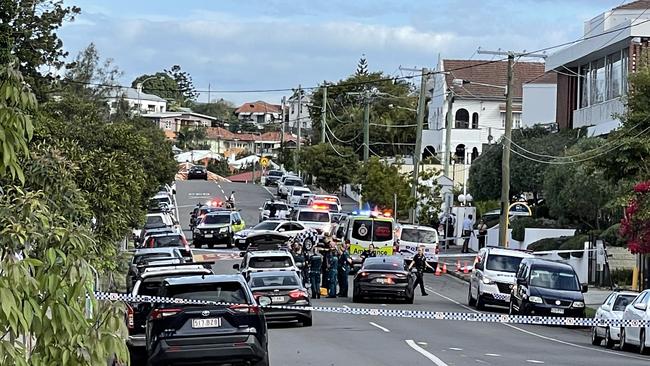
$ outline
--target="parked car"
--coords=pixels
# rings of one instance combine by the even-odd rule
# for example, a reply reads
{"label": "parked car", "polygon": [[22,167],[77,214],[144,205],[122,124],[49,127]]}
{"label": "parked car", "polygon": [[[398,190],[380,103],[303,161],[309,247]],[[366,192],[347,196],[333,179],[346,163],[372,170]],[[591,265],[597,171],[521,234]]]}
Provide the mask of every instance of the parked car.
{"label": "parked car", "polygon": [[587,292],[587,284],[581,285],[577,275],[574,270],[569,264],[536,258],[524,258],[521,262],[516,277],[516,281],[511,291],[509,310],[510,315],[532,315],[578,317],[585,317],[585,305],[583,293]]}
{"label": "parked car", "polygon": [[247,237],[252,234],[269,231],[281,233],[286,235],[292,237],[303,231],[305,229],[303,225],[297,222],[278,220],[268,220],[258,224],[251,229],[247,229],[237,232],[234,236],[235,244],[239,247],[244,245]]}
{"label": "parked car", "polygon": [[172,200],[170,196],[167,192],[160,192],[150,199],[148,203],[148,212],[152,213],[157,212],[169,211],[173,208],[173,204]]}
{"label": "parked car", "polygon": [[288,252],[283,250],[270,250],[266,251],[249,251],[244,254],[241,264],[234,264],[232,269],[239,270],[248,281],[250,273],[254,272],[277,271],[289,271],[297,273],[300,273],[292,255]]}
{"label": "parked car", "polygon": [[278,186],[279,187],[278,192],[279,197],[283,199],[287,199],[288,197],[289,191],[289,187],[303,187],[304,185],[303,181],[300,178],[296,177],[288,177],[288,178],[281,182]]}
{"label": "parked car", "polygon": [[196,226],[193,231],[193,243],[195,248],[199,248],[205,243],[210,249],[216,244],[226,244],[227,248],[231,248],[234,243],[234,233],[241,230],[245,227],[245,223],[242,219],[238,211],[215,211],[206,214]]}
{"label": "parked car", "polygon": [[184,263],[183,257],[178,248],[155,248],[153,249],[139,249],[135,251],[130,263],[126,278],[127,291],[131,291],[139,275],[144,269],[146,267],[154,263],[168,265]]}
{"label": "parked car", "polygon": [[341,206],[335,202],[327,201],[320,201],[318,200],[314,201],[312,196],[312,198],[308,201],[310,202],[308,206],[315,209],[327,210],[332,213],[339,213],[341,210]]}
{"label": "parked car", "polygon": [[298,176],[292,173],[286,173],[277,181],[276,186],[276,195],[281,198],[281,187],[287,179],[300,179]]}
{"label": "parked car", "polygon": [[[275,250],[283,250],[288,251],[290,242],[293,238],[291,236],[278,232],[265,230],[267,231],[260,231],[249,234],[244,241],[237,241],[237,248],[243,251],[252,251]],[[242,255],[246,255],[243,252]]]}
{"label": "parked car", "polygon": [[303,287],[302,281],[296,272],[268,271],[264,272],[255,272],[250,274],[249,284],[256,299],[262,296],[269,296],[273,305],[280,305],[291,306],[293,309],[284,309],[274,308],[264,309],[267,321],[267,323],[276,322],[300,322],[304,326],[312,326],[312,312],[309,310],[303,310],[299,308],[311,307],[310,298],[307,289]]}
{"label": "parked car", "polygon": [[187,176],[188,180],[200,179],[207,180],[208,178],[208,172],[206,168],[206,167],[199,165],[193,165],[188,171]]}
{"label": "parked car", "polygon": [[245,280],[239,275],[204,275],[164,279],[158,296],[186,299],[202,300],[233,305],[155,304],[147,319],[146,328],[146,345],[148,356],[148,364],[155,365],[187,363],[197,364],[234,363],[244,363],[257,366],[269,366],[268,343],[268,334],[264,312],[257,305],[270,305],[270,298],[263,296],[259,297],[257,303]]}
{"label": "parked car", "polygon": [[297,205],[304,194],[310,194],[311,192],[310,188],[300,186],[297,186],[293,187],[289,187],[287,191],[288,191],[287,202],[290,205]]}
{"label": "parked car", "polygon": [[[623,292],[612,292],[598,309],[595,314],[594,319],[619,320],[623,318],[623,314],[628,304],[631,304],[638,295],[638,293],[622,291]],[[594,326],[592,329],[592,345],[600,345],[603,340],[605,341],[605,346],[608,348],[612,348],[614,344],[620,340],[620,327],[614,327],[606,326],[602,327],[598,326]]]}
{"label": "parked car", "polygon": [[406,270],[406,265],[404,261],[401,257],[391,256],[389,257],[371,257],[366,259],[358,273],[355,276],[353,282],[353,302],[359,302],[366,298],[385,298],[402,299],[407,303],[412,304],[414,299],[414,274]]}
{"label": "parked car", "polygon": [[[623,350],[628,350],[631,345],[638,346],[640,354],[645,354],[648,352],[650,345],[650,340],[647,332],[650,327],[621,327],[620,332],[620,348]],[[650,290],[645,290],[638,295],[630,304],[626,306],[622,319],[625,320],[629,320],[650,321]]]}
{"label": "parked car", "polygon": [[285,203],[280,201],[266,201],[259,209],[260,213],[259,214],[259,222],[263,222],[265,220],[269,219],[270,211],[271,207],[274,206],[276,210],[276,215],[274,218],[278,219],[282,218],[286,218],[289,216],[290,210],[289,206]]}
{"label": "parked car", "polygon": [[437,268],[439,251],[439,240],[437,230],[427,226],[419,225],[412,225],[404,224],[397,227],[396,237],[400,240],[399,255],[403,256],[405,260],[409,263],[417,252],[418,247],[424,247],[424,254],[429,264],[435,269]]}
{"label": "parked car", "polygon": [[267,174],[264,178],[264,182],[262,183],[266,186],[269,186],[276,185],[278,181],[284,174],[281,170],[269,170]]}
{"label": "parked car", "polygon": [[178,248],[184,258],[185,262],[193,262],[193,254],[189,245],[186,239],[182,233],[162,233],[149,236],[143,244],[143,248]]}
{"label": "parked car", "polygon": [[322,237],[324,233],[330,232],[331,228],[331,216],[329,211],[327,210],[308,208],[300,208],[291,212],[291,220],[298,222],[307,228],[312,228],[316,229],[320,237]]}

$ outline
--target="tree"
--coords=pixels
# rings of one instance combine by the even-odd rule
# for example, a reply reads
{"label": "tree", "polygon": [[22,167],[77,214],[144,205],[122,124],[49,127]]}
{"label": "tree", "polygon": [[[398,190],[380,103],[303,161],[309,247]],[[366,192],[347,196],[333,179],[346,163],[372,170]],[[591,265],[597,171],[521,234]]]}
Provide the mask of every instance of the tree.
{"label": "tree", "polygon": [[186,126],[181,128],[177,137],[177,142],[182,149],[187,149],[191,150],[205,147],[206,129],[201,127],[191,128]]}
{"label": "tree", "polygon": [[480,201],[500,198],[501,186],[501,161],[502,147],[500,144],[491,145],[476,159],[472,163],[469,170],[468,182],[468,188],[474,199]]}
{"label": "tree", "polygon": [[217,118],[219,121],[224,122],[231,123],[237,120],[234,114],[236,107],[232,102],[221,99],[218,100],[210,103],[206,103],[196,104],[192,107],[193,111],[210,116]]}
{"label": "tree", "polygon": [[219,160],[215,159],[211,159],[208,163],[207,168],[209,171],[223,177],[227,177],[227,176],[231,175],[230,168],[228,163],[225,159]]}
{"label": "tree", "polygon": [[370,205],[371,209],[377,206],[381,208],[392,208],[394,205],[395,195],[397,195],[397,211],[395,214],[396,218],[399,213],[405,213],[415,205],[415,201],[411,196],[411,191],[409,181],[409,174],[401,173],[399,166],[380,161],[377,157],[372,157],[366,163],[362,164],[358,172],[355,177],[354,183],[359,186],[358,190],[362,197],[364,202]]}
{"label": "tree", "polygon": [[441,188],[436,179],[440,175],[439,171],[433,169],[431,170],[424,170],[419,173],[418,180],[419,183],[417,189],[417,213],[418,223],[424,225],[428,225],[437,219],[437,218],[441,212],[442,203]]}
{"label": "tree", "polygon": [[3,41],[4,44],[11,43],[12,54],[21,61],[18,67],[24,76],[25,80],[33,89],[39,100],[43,100],[46,96],[45,92],[49,87],[50,82],[55,78],[55,72],[65,64],[64,59],[68,54],[63,48],[63,44],[58,36],[57,31],[65,21],[72,21],[81,11],[79,7],[73,6],[65,6],[61,0],[21,0],[15,1],[3,0],[0,12],[2,16],[2,24],[10,26],[0,28],[3,33],[0,37],[10,42]]}
{"label": "tree", "polygon": [[650,253],[650,180],[638,183],[634,186],[632,196],[629,201],[625,212],[625,216],[621,223],[620,229],[620,233],[623,238],[628,241],[628,249],[634,254],[646,254]]}
{"label": "tree", "polygon": [[106,109],[105,112],[108,113],[108,106],[104,99],[112,94],[117,94],[119,87],[119,78],[124,74],[114,65],[114,61],[110,58],[100,61],[100,54],[93,42],[79,53],[74,61],[66,66],[65,80],[61,83],[64,87],[65,92],[89,98],[94,99],[96,103]]}
{"label": "tree", "polygon": [[166,74],[167,74],[175,80],[178,89],[178,93],[175,99],[180,105],[182,107],[190,107],[199,95],[194,86],[190,74],[182,70],[179,65],[173,65],[170,70],[164,70]]}
{"label": "tree", "polygon": [[329,192],[334,192],[342,186],[351,182],[358,168],[357,157],[352,148],[339,146],[334,147],[328,144],[318,144],[301,149],[299,157],[299,169],[310,175],[317,177],[317,185]]}
{"label": "tree", "polygon": [[358,63],[357,68],[355,74],[356,76],[367,75],[368,75],[368,66],[367,61],[364,54],[360,59]]}
{"label": "tree", "polygon": [[179,88],[174,78],[165,72],[158,72],[154,74],[145,74],[138,77],[131,83],[132,88],[137,88],[138,84],[142,83],[142,90],[144,93],[151,94],[158,96],[169,101],[180,101],[179,94]]}

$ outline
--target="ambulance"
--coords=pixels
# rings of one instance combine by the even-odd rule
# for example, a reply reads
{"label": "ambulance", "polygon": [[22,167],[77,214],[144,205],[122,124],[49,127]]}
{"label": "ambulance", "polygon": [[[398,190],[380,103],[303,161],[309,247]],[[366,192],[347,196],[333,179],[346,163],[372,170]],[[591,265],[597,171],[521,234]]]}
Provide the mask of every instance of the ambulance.
{"label": "ambulance", "polygon": [[360,255],[364,250],[368,249],[370,244],[373,244],[376,249],[378,256],[385,255],[389,256],[393,254],[393,246],[395,238],[395,231],[396,225],[395,221],[389,213],[385,213],[378,211],[356,211],[344,218],[337,230],[336,237],[343,241],[349,241],[350,245],[350,251],[353,262],[354,269],[360,268],[362,261]]}

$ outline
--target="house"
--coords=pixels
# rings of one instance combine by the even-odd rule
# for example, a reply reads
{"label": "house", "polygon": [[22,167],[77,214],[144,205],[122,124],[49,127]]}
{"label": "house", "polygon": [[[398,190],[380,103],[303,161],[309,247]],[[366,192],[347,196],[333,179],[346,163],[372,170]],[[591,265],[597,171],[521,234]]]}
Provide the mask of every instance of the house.
{"label": "house", "polygon": [[250,122],[258,125],[262,125],[275,122],[281,122],[282,108],[280,105],[271,104],[263,101],[257,101],[255,102],[251,102],[245,103],[236,109],[234,112],[240,122]]}
{"label": "house", "polygon": [[[503,135],[505,127],[506,108],[505,87],[507,83],[507,61],[494,62],[477,60],[441,60],[433,80],[432,97],[429,107],[428,129],[423,130],[422,141],[422,158],[438,157],[442,162],[445,155],[446,137],[445,129],[448,106],[447,91],[453,93],[452,109],[453,123],[451,134],[451,158],[461,164],[473,160],[481,154],[484,144],[494,143]],[[523,86],[525,82],[540,78],[544,73],[544,64],[536,62],[517,62],[514,67],[513,129],[521,127]]]}
{"label": "house", "polygon": [[[276,156],[282,141],[281,132],[268,132],[263,134],[239,133],[234,133],[220,127],[213,127],[206,130],[207,143],[209,144],[211,151],[227,156],[245,151],[255,154]],[[285,147],[290,148],[296,144],[297,138],[291,134],[285,133],[284,139]]]}
{"label": "house", "polygon": [[140,89],[123,87],[111,90],[107,99],[111,114],[116,113],[118,103],[122,100],[128,103],[130,109],[139,110],[140,114],[153,113],[164,113],[167,109],[167,100],[152,94],[145,93]]}
{"label": "house", "polygon": [[557,83],[557,74],[554,72],[547,72],[539,77],[527,82],[523,85],[521,127],[530,127],[537,125],[549,126],[555,129],[556,123],[556,105]]}
{"label": "house", "polygon": [[635,72],[643,52],[650,47],[650,11],[650,0],[639,0],[616,7],[584,22],[584,35],[582,40],[552,54],[546,59],[546,70],[557,73],[557,122],[560,129],[569,129],[589,126],[588,134],[592,136],[606,134],[618,127],[620,123],[615,116],[625,112],[624,98],[628,91],[627,76]]}
{"label": "house", "polygon": [[158,127],[165,131],[170,131],[175,134],[179,132],[182,127],[194,128],[201,127],[210,127],[214,121],[218,120],[213,117],[193,112],[160,112],[158,113],[151,113],[143,114],[142,117],[152,120]]}
{"label": "house", "polygon": [[[309,95],[305,94],[303,89],[303,94],[301,98],[299,98],[297,93],[288,98],[285,111],[287,113],[285,117],[289,131],[293,133],[297,133],[299,123],[302,130],[310,130],[312,127],[312,123],[309,112],[308,106],[311,102]],[[302,134],[306,136],[309,132]]]}
{"label": "house", "polygon": [[[281,147],[282,139],[282,133],[277,131],[273,132],[267,132],[261,135],[255,140],[256,148],[255,153],[263,155],[271,155],[276,156],[278,152]],[[296,146],[297,138],[296,136],[288,133],[284,133],[284,139],[285,147],[292,148]]]}

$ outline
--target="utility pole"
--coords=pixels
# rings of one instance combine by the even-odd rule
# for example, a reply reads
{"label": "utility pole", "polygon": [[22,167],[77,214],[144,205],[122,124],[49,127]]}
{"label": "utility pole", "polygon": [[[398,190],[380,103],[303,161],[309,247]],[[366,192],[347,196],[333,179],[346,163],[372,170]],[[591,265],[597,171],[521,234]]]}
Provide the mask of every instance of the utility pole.
{"label": "utility pole", "polygon": [[509,247],[508,238],[508,223],[510,200],[510,157],[512,129],[512,104],[514,96],[514,71],[515,57],[522,57],[520,56],[546,58],[545,54],[538,54],[518,53],[510,51],[506,52],[498,51],[483,51],[479,49],[476,53],[500,56],[507,56],[507,76],[506,99],[506,117],[502,156],[502,165],[501,210],[499,225],[499,244],[504,247]]}
{"label": "utility pole", "polygon": [[324,86],[323,89],[322,105],[321,114],[321,143],[325,143],[326,141],[326,122],[327,100],[327,90],[328,92],[327,86]]}
{"label": "utility pole", "polygon": [[210,103],[211,90],[211,86],[210,82],[208,86],[207,98],[207,102],[208,106]]}
{"label": "utility pole", "polygon": [[[422,68],[421,73],[422,73],[416,121],[417,125],[416,132],[416,140],[415,149],[413,153],[413,166],[412,183],[411,196],[417,201],[417,192],[419,168],[419,163],[421,155],[422,135],[424,120],[424,116],[426,112],[426,98],[428,75],[428,68]],[[413,224],[415,224],[416,218],[416,209],[415,207],[411,210],[410,214]]]}
{"label": "utility pole", "polygon": [[450,86],[447,93],[447,101],[448,105],[447,108],[445,134],[445,149],[443,157],[444,161],[444,175],[449,178],[450,176],[450,168],[451,138],[454,119],[453,112],[453,105],[454,97],[452,88]]}
{"label": "utility pole", "polygon": [[[283,96],[281,102],[281,109],[282,107],[281,116],[281,126],[280,147],[280,154],[283,158],[284,159],[285,131],[285,115],[286,101],[286,97]],[[284,168],[283,164],[282,163],[282,168]]]}
{"label": "utility pole", "polygon": [[370,102],[371,102],[369,97],[366,93],[365,99],[364,114],[364,122],[363,129],[364,137],[363,135],[364,140],[363,145],[364,143],[364,162],[368,162],[369,158],[369,130]]}
{"label": "utility pole", "polygon": [[301,123],[300,119],[302,108],[302,94],[301,87],[300,83],[297,90],[298,96],[298,105],[297,112],[298,116],[296,120],[297,126],[297,145],[296,150],[294,154],[294,168],[299,176],[298,165],[298,156],[300,152],[301,142]]}

